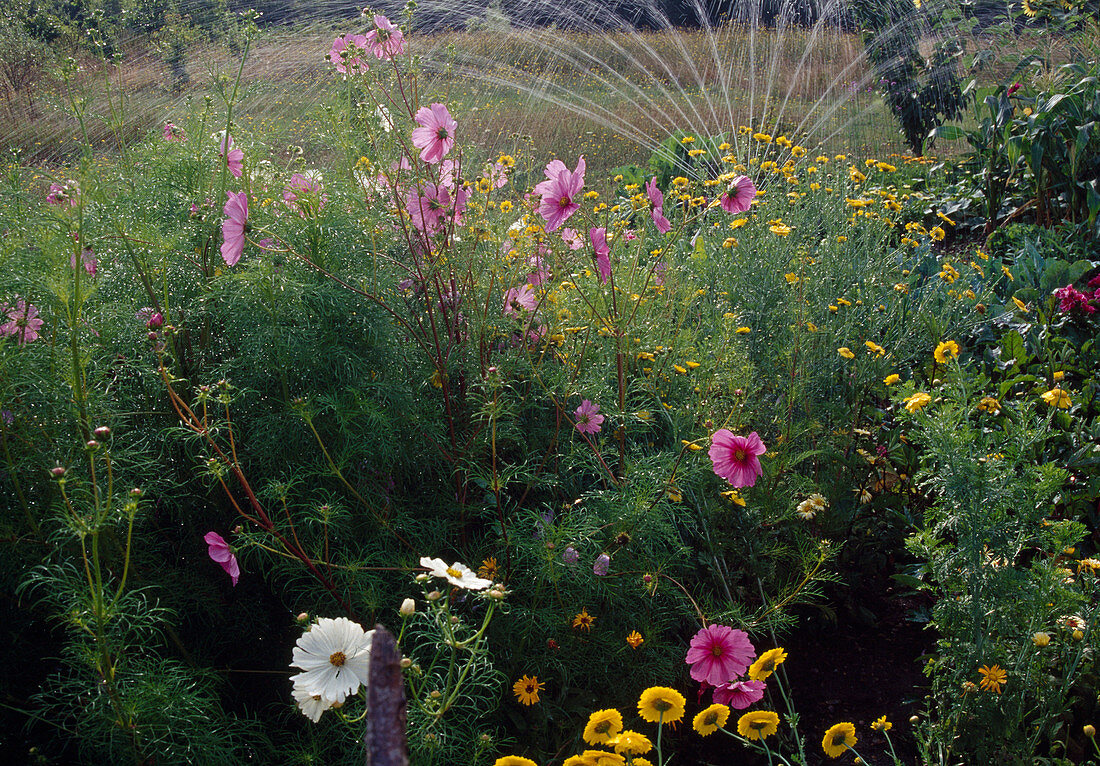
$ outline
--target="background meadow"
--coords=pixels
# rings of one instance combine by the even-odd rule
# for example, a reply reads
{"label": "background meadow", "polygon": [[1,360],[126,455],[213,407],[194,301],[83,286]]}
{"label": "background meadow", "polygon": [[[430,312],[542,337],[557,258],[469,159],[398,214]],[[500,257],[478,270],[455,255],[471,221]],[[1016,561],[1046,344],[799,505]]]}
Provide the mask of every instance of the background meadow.
{"label": "background meadow", "polygon": [[[461,21],[431,6],[285,27],[220,7],[18,8],[4,17],[5,171],[0,189],[0,522],[3,526],[3,748],[25,762],[337,763],[362,761],[365,688],[337,701],[318,692],[300,653],[345,619],[398,634],[406,684],[412,764],[727,763],[730,757],[809,764],[858,753],[867,763],[1084,763],[1095,757],[1097,518],[1100,492],[1096,330],[1100,307],[1095,2],[960,9],[911,3],[872,6],[645,7],[641,16],[592,5],[464,8]],[[717,631],[752,654],[721,669],[731,698],[687,651]],[[340,656],[352,675],[362,639],[349,627]],[[758,465],[730,447],[753,433],[760,442]],[[555,26],[520,23],[550,12]]]}

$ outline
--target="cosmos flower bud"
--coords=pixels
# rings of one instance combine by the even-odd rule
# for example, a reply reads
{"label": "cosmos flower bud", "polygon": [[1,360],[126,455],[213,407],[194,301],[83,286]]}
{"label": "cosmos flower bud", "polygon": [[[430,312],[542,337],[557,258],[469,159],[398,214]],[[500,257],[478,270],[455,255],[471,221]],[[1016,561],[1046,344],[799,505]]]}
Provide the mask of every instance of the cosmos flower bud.
{"label": "cosmos flower bud", "polygon": [[309,622],[310,616],[308,612],[302,612],[296,616],[296,621],[301,624],[305,624]]}
{"label": "cosmos flower bud", "polygon": [[1090,724],[1083,725],[1083,732],[1085,736],[1091,739],[1096,736],[1096,730],[1094,726]]}
{"label": "cosmos flower bud", "polygon": [[570,564],[575,564],[579,559],[579,554],[573,546],[567,546],[567,548],[563,551],[562,558],[565,563]]}
{"label": "cosmos flower bud", "polygon": [[437,590],[433,590],[426,595],[427,600],[434,602],[439,600],[442,596],[441,592]]}
{"label": "cosmos flower bud", "polygon": [[141,498],[144,495],[143,490],[137,487],[134,487],[129,491],[130,497],[136,500]]}
{"label": "cosmos flower bud", "polygon": [[407,657],[403,657],[400,662],[401,669],[407,669],[411,668],[413,663],[411,659]]}
{"label": "cosmos flower bud", "polygon": [[110,435],[111,432],[109,427],[105,426],[100,426],[93,431],[93,435],[98,439],[103,439]]}
{"label": "cosmos flower bud", "polygon": [[610,559],[609,555],[605,553],[601,553],[596,559],[593,566],[593,573],[598,576],[604,576],[609,572]]}
{"label": "cosmos flower bud", "polygon": [[150,316],[146,323],[147,328],[151,330],[156,330],[161,328],[164,323],[164,317],[160,312],[156,312]]}
{"label": "cosmos flower bud", "polygon": [[67,470],[65,467],[59,465],[54,467],[50,471],[51,475],[55,478],[61,478],[66,474]]}
{"label": "cosmos flower bud", "polygon": [[415,614],[416,608],[415,601],[411,598],[405,598],[400,607],[399,612],[402,617],[409,617]]}
{"label": "cosmos flower bud", "polygon": [[86,448],[89,450],[94,450],[98,449],[100,445],[99,442],[93,439],[86,442]]}

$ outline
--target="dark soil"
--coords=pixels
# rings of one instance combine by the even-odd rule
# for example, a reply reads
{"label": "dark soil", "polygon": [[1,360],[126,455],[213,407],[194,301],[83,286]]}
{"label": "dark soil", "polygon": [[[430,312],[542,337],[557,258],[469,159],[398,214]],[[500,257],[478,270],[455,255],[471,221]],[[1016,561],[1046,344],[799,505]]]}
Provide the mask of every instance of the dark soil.
{"label": "dark soil", "polygon": [[822,618],[819,613],[802,614],[796,631],[784,642],[789,656],[785,664],[797,710],[801,717],[800,728],[807,740],[807,755],[813,763],[819,756],[824,761],[820,743],[825,730],[837,722],[848,721],[856,726],[860,752],[873,762],[889,761],[884,735],[869,728],[871,723],[884,714],[893,725],[890,738],[903,763],[918,763],[917,752],[909,717],[919,712],[927,681],[921,670],[923,656],[934,648],[934,635],[914,618],[923,605],[914,598],[899,595],[887,589],[880,597],[867,596],[860,612],[874,614],[873,624],[860,624],[841,616],[833,622]]}

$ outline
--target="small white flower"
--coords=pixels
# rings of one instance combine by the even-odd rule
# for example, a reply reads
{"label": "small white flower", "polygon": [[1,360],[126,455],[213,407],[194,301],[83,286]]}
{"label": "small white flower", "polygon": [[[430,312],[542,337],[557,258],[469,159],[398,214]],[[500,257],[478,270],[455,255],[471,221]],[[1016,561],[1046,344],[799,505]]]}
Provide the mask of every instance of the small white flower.
{"label": "small white flower", "polygon": [[394,125],[391,113],[384,105],[379,105],[375,111],[375,115],[379,122],[381,128],[387,133],[392,132]]}
{"label": "small white flower", "polygon": [[320,715],[334,705],[333,700],[323,698],[322,696],[313,694],[296,684],[292,692],[292,694],[297,702],[300,711],[315,723],[319,721]]}
{"label": "small white flower", "polygon": [[482,590],[493,584],[491,580],[477,577],[475,573],[463,564],[457,562],[449,566],[441,559],[434,559],[423,556],[420,560],[420,565],[429,569],[432,576],[448,580],[455,587],[471,590]]}
{"label": "small white flower", "polygon": [[809,520],[813,519],[817,513],[822,512],[827,508],[827,500],[820,494],[814,492],[797,506],[796,512],[802,519]]}
{"label": "small white flower", "polygon": [[373,631],[365,632],[360,625],[344,617],[334,619],[322,618],[299,638],[294,649],[292,666],[305,671],[291,677],[295,687],[310,695],[316,695],[336,703],[342,703],[348,696],[356,693],[361,685],[368,683],[370,655]]}

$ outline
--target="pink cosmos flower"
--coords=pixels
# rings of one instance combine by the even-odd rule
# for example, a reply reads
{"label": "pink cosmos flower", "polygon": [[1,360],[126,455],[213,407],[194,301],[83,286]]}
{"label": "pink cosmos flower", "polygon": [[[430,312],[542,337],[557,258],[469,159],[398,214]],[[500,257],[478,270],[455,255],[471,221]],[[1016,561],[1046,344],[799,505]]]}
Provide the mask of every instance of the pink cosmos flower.
{"label": "pink cosmos flower", "polygon": [[[81,261],[85,271],[90,275],[94,277],[97,272],[97,260],[91,248],[85,248],[82,252]],[[70,257],[71,268],[76,269],[76,255]]]}
{"label": "pink cosmos flower", "polygon": [[537,298],[530,285],[525,284],[518,287],[510,289],[505,293],[504,300],[504,315],[513,316],[520,316],[527,311],[533,311],[537,308],[538,302]]}
{"label": "pink cosmos flower", "polygon": [[[550,278],[551,272],[544,259],[539,255],[533,255],[528,260],[528,264],[535,270],[527,276],[527,283],[534,287],[538,286]],[[540,252],[545,252],[545,248],[540,242]]]}
{"label": "pink cosmos flower", "polygon": [[1022,85],[1018,81],[1008,88],[1006,96],[1012,97],[1017,91],[1021,89]]}
{"label": "pink cosmos flower", "polygon": [[1059,302],[1059,311],[1063,313],[1071,313],[1075,308],[1087,314],[1092,314],[1097,312],[1097,307],[1090,304],[1090,295],[1076,289],[1072,284],[1067,286],[1054,290],[1054,296]]}
{"label": "pink cosmos flower", "polygon": [[365,37],[366,44],[378,59],[390,61],[396,56],[404,54],[405,50],[405,43],[402,31],[384,15],[374,14],[373,18],[374,28],[369,31]]}
{"label": "pink cosmos flower", "polygon": [[746,437],[738,436],[723,428],[715,432],[711,438],[712,444],[709,451],[715,473],[726,480],[735,488],[753,486],[758,476],[762,475],[762,469],[757,456],[764,454],[766,448],[755,431]]}
{"label": "pink cosmos flower", "polygon": [[601,553],[596,558],[593,565],[593,573],[598,576],[605,576],[608,574],[610,563],[610,559],[609,555],[605,553]]}
{"label": "pink cosmos flower", "polygon": [[494,188],[501,188],[508,183],[507,167],[497,162],[487,171],[486,176]]}
{"label": "pink cosmos flower", "polygon": [[17,297],[15,306],[5,305],[0,306],[0,312],[6,313],[8,321],[0,325],[0,336],[11,336],[16,338],[18,343],[23,344],[35,341],[39,336],[39,331],[44,323],[40,318],[36,307]]}
{"label": "pink cosmos flower", "polygon": [[440,103],[434,103],[427,107],[421,107],[413,117],[420,127],[415,128],[412,133],[412,142],[415,147],[421,149],[420,159],[431,164],[439,163],[453,148],[457,123],[450,115],[446,106]]}
{"label": "pink cosmos flower", "polygon": [[78,202],[79,190],[79,186],[76,181],[68,180],[63,184],[51,183],[46,198],[46,202],[51,205],[62,205],[67,203],[70,206],[76,206]]}
{"label": "pink cosmos flower", "polygon": [[[447,188],[441,184],[428,184],[424,186],[423,194],[418,194],[415,189],[408,191],[406,198],[406,205],[414,227],[426,234],[431,235],[437,232],[444,217],[454,206],[451,196]],[[466,201],[463,196],[462,202]]]}
{"label": "pink cosmos flower", "polygon": [[652,220],[657,228],[661,233],[668,233],[671,229],[671,225],[667,218],[663,215],[663,203],[664,199],[663,194],[657,186],[657,180],[655,176],[650,181],[646,183],[646,193],[653,207],[651,213]]}
{"label": "pink cosmos flower", "polygon": [[577,250],[583,247],[583,241],[580,235],[574,230],[570,228],[564,228],[562,231],[562,241],[568,246],[570,250]]}
{"label": "pink cosmos flower", "polygon": [[235,266],[242,255],[246,240],[248,209],[248,201],[245,192],[227,192],[228,199],[223,209],[226,218],[222,223],[223,242],[221,249],[221,255],[228,266]]}
{"label": "pink cosmos flower", "polygon": [[329,51],[325,57],[334,63],[336,71],[346,76],[349,69],[354,72],[368,69],[367,63],[357,54],[368,50],[368,41],[365,35],[351,34],[335,38]]}
{"label": "pink cosmos flower", "polygon": [[756,194],[757,190],[752,180],[745,176],[738,176],[731,181],[727,190],[720,199],[720,206],[727,213],[738,213],[748,211]]}
{"label": "pink cosmos flower", "polygon": [[598,433],[601,429],[601,425],[604,421],[605,417],[599,413],[599,405],[593,404],[590,400],[584,399],[578,408],[574,411],[575,426],[578,431],[582,433],[593,434]]}
{"label": "pink cosmos flower", "polygon": [[174,142],[181,142],[186,140],[186,137],[182,128],[179,127],[170,122],[166,122],[163,129],[163,137],[165,141]]}
{"label": "pink cosmos flower", "polygon": [[283,198],[288,205],[297,211],[301,217],[305,217],[309,214],[318,213],[324,208],[328,198],[323,192],[321,185],[315,174],[294,173],[284,189]]}
{"label": "pink cosmos flower", "polygon": [[243,170],[243,151],[239,149],[233,149],[234,142],[232,136],[226,136],[221,140],[219,148],[219,155],[225,157],[227,165],[231,174],[235,177],[241,178]]}
{"label": "pink cosmos flower", "polygon": [[726,684],[716,687],[713,693],[713,702],[721,704],[725,704],[735,709],[745,709],[762,699],[766,686],[765,681],[745,680],[743,681],[732,681]]}
{"label": "pink cosmos flower", "polygon": [[239,565],[236,558],[227,542],[217,532],[211,531],[204,536],[204,540],[208,545],[208,554],[213,561],[219,564],[230,577],[234,587],[238,582],[240,572]]}
{"label": "pink cosmos flower", "polygon": [[606,284],[611,277],[610,250],[606,237],[606,230],[603,226],[598,228],[590,228],[589,233],[593,246],[596,258],[596,263],[599,275],[600,284]]}
{"label": "pink cosmos flower", "polygon": [[727,684],[745,672],[755,657],[756,652],[748,636],[744,631],[717,624],[711,624],[698,632],[691,641],[684,661],[691,665],[690,675],[694,680],[704,682],[716,687]]}
{"label": "pink cosmos flower", "polygon": [[547,180],[541,182],[534,187],[533,192],[542,196],[538,211],[547,222],[547,231],[554,231],[578,210],[580,205],[574,200],[584,186],[585,162],[584,157],[580,156],[576,170],[571,172],[560,160],[552,160],[544,170]]}

